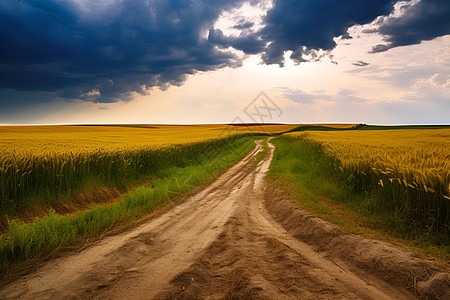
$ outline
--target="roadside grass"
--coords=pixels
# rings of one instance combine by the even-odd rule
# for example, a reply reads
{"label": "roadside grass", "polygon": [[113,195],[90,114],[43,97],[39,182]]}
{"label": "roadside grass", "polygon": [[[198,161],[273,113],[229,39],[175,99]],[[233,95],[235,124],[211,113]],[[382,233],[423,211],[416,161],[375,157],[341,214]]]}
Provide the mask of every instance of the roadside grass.
{"label": "roadside grass", "polygon": [[276,147],[269,174],[269,178],[279,185],[285,196],[311,213],[337,225],[344,231],[363,235],[370,238],[380,239],[403,246],[419,254],[440,259],[450,259],[450,245],[447,231],[438,231],[432,227],[409,218],[407,213],[400,211],[395,211],[390,204],[386,193],[379,185],[354,190],[354,185],[340,172],[336,171],[338,162],[324,153],[321,148],[302,139],[283,136],[272,139],[272,142]]}
{"label": "roadside grass", "polygon": [[318,124],[320,125],[301,125],[285,132],[284,133],[294,132],[313,131],[340,131],[357,130],[367,125],[359,124],[352,124],[338,125],[340,124],[332,125],[322,125]]}
{"label": "roadside grass", "polygon": [[156,178],[152,182],[152,186],[140,186],[121,196],[120,201],[112,204],[103,206],[97,205],[86,211],[81,211],[74,215],[61,216],[50,210],[44,218],[36,218],[31,224],[18,221],[11,221],[7,232],[0,236],[0,271],[3,276],[8,270],[18,263],[37,257],[43,257],[61,248],[84,244],[87,239],[94,238],[108,229],[133,222],[159,207],[166,205],[173,199],[192,192],[197,187],[213,179],[220,173],[246,155],[254,146],[255,137],[246,137],[235,137],[217,141],[213,144],[198,143],[206,148],[201,149],[199,145],[193,145],[185,146],[189,149],[199,149],[204,150],[193,153],[196,157],[191,156],[181,164],[173,163],[166,166],[161,166],[156,173]]}
{"label": "roadside grass", "polygon": [[295,132],[310,131],[342,131],[365,130],[389,130],[412,129],[450,129],[450,125],[391,125],[393,126],[385,125],[378,125],[356,124],[321,124],[316,125],[313,124],[309,125],[301,125],[283,133]]}
{"label": "roadside grass", "polygon": [[364,125],[357,128],[360,130],[389,130],[410,129],[449,129],[450,125],[391,125],[393,126],[385,125]]}

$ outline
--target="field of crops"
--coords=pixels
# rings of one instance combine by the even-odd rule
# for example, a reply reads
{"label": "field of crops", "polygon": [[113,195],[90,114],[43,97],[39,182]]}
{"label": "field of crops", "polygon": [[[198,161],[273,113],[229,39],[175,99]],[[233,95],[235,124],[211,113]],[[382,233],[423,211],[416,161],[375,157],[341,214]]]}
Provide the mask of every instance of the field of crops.
{"label": "field of crops", "polygon": [[[362,131],[309,132],[305,134],[292,133],[289,135],[300,135],[307,139],[324,145],[327,152],[340,160],[345,168],[352,169],[356,172],[364,172],[369,165],[372,171],[389,176],[389,182],[395,181],[407,187],[423,190],[427,192],[436,192],[441,194],[449,200],[450,186],[450,129],[438,129],[436,130],[404,130],[374,131],[370,132]],[[381,179],[380,184],[384,184]]]}
{"label": "field of crops", "polygon": [[154,177],[160,170],[174,166],[178,167],[194,163],[200,159],[202,155],[211,155],[215,148],[225,146],[235,137],[253,134],[267,134],[286,131],[296,127],[296,125],[240,126],[218,125],[193,125],[189,126],[177,125],[95,125],[93,126],[20,126],[0,127],[0,216],[4,221],[8,218],[23,214],[26,210],[39,208],[44,210],[63,201],[69,201],[75,194],[87,189],[106,187],[117,187],[124,189],[127,185],[142,181],[147,177]]}
{"label": "field of crops", "polygon": [[317,146],[326,154],[335,160],[336,173],[341,174],[346,184],[354,190],[367,194],[376,189],[380,195],[378,202],[370,203],[371,209],[391,211],[412,223],[416,222],[425,228],[436,231],[447,232],[449,223],[450,183],[450,129],[402,129],[400,130],[361,130],[322,132],[318,131],[290,133],[285,135],[298,138]]}
{"label": "field of crops", "polygon": [[70,126],[66,125],[56,126],[0,126],[0,158],[12,152],[19,155],[31,153],[37,155],[52,153],[73,153],[82,151],[89,152],[100,150],[109,151],[135,148],[158,148],[175,144],[183,144],[223,138],[233,135],[245,133],[275,133],[288,131],[299,125],[276,125],[254,126],[233,126],[216,124],[218,125],[96,125],[82,126],[78,125]]}
{"label": "field of crops", "polygon": [[[211,179],[233,163],[239,160],[255,146],[253,141],[258,134],[268,134],[289,130],[297,126],[291,125],[250,126],[205,125],[191,126],[168,126],[117,125],[113,126],[34,126],[0,127],[0,230],[0,274],[12,264],[37,255],[44,255],[58,247],[72,243],[76,239],[89,237],[118,224],[128,223],[150,212],[173,197],[186,193]],[[80,209],[75,204],[69,214],[59,212],[60,207],[67,208],[80,199],[85,199],[90,204],[102,202],[88,197],[96,197],[100,194],[89,192],[112,189],[121,192],[102,205],[89,205]]]}

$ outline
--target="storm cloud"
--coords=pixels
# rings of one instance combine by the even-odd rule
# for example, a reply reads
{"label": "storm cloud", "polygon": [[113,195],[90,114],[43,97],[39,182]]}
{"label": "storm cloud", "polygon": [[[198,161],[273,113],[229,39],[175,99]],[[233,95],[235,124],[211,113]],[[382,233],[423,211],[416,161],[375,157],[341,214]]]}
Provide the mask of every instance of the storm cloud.
{"label": "storm cloud", "polygon": [[265,47],[266,43],[262,40],[258,34],[254,32],[247,33],[246,31],[243,31],[241,35],[236,37],[234,36],[225,36],[220,29],[211,28],[209,31],[208,41],[221,46],[221,47],[226,48],[231,47],[235,49],[240,50],[247,54],[256,54],[261,53]]}
{"label": "storm cloud", "polygon": [[[136,93],[145,94],[154,87],[165,89],[172,85],[182,85],[188,75],[228,67],[240,67],[246,54],[259,54],[265,64],[275,64],[284,65],[284,51],[292,51],[291,58],[298,63],[306,61],[307,57],[317,58],[317,50],[331,51],[336,45],[333,39],[338,36],[349,38],[347,29],[355,24],[366,24],[383,15],[392,13],[394,1],[390,0],[301,0],[276,0],[263,18],[261,27],[254,29],[254,22],[244,20],[232,27],[241,34],[228,36],[214,26],[221,14],[245,3],[258,1],[240,0],[223,1],[219,0],[132,0],[128,1],[112,0],[97,1],[79,0],[28,0],[24,1],[1,0],[0,8],[0,105],[4,108],[52,99],[100,102],[129,101]],[[386,44],[376,46],[373,51],[378,52],[402,45],[413,44],[449,33],[450,2],[439,0],[423,0],[408,10],[400,18],[386,18],[377,31],[385,37]],[[237,55],[231,48],[242,51],[243,55]],[[27,97],[35,91],[37,97]]]}
{"label": "storm cloud", "polygon": [[274,6],[268,13],[264,21],[265,25],[261,33],[263,39],[269,43],[262,56],[263,60],[266,64],[275,64],[284,65],[284,58],[283,56],[285,51],[293,51],[291,58],[298,63],[305,61],[303,55],[310,55],[312,50],[322,49],[323,50],[331,50],[337,45],[332,38],[343,35],[346,36],[348,28],[356,24],[365,24],[371,22],[378,16],[388,14],[393,10],[393,0],[381,0],[377,1],[367,0],[346,0],[342,1],[326,0],[319,1],[315,0],[298,1],[294,0],[274,0]]}
{"label": "storm cloud", "polygon": [[405,5],[404,12],[400,17],[387,17],[376,32],[382,34],[386,43],[377,45],[372,48],[372,53],[383,52],[395,47],[417,44],[419,44],[423,41],[431,40],[437,37],[450,34],[450,1],[446,0],[422,0],[413,5]]}
{"label": "storm cloud", "polygon": [[232,53],[219,50],[202,36],[214,23],[222,11],[227,10],[243,2],[239,0],[229,1],[212,0],[194,1],[175,0],[133,1],[84,1],[30,0],[26,1],[4,0],[0,2],[0,40],[3,44],[0,48],[0,87],[22,91],[43,91],[55,93],[57,97],[90,101],[109,102],[119,99],[126,100],[133,92],[144,93],[151,87],[158,86],[164,89],[169,85],[181,85],[187,75],[200,71],[212,70],[226,66],[236,67],[240,65],[240,60]]}

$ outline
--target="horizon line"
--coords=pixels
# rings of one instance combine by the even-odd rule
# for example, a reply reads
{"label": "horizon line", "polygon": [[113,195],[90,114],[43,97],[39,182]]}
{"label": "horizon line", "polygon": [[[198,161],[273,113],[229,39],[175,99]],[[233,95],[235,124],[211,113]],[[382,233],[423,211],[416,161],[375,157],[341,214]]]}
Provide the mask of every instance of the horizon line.
{"label": "horizon line", "polygon": [[322,125],[345,124],[361,124],[375,126],[450,126],[450,123],[375,123],[371,124],[363,122],[308,122],[304,123],[282,122],[273,122],[261,123],[249,122],[231,123],[219,122],[217,123],[33,123],[29,124],[25,123],[16,124],[0,123],[0,127],[15,126],[83,126],[96,126],[133,125],[171,125],[175,126],[188,125],[245,125],[251,126],[266,125]]}

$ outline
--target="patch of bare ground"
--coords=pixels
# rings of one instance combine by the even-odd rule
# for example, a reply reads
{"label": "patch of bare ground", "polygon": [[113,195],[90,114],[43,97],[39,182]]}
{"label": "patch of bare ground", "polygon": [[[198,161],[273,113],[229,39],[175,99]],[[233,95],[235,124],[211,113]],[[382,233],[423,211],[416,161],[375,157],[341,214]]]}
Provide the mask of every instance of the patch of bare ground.
{"label": "patch of bare ground", "polygon": [[275,186],[267,186],[265,202],[267,207],[274,219],[282,225],[291,235],[313,247],[319,253],[324,253],[331,259],[345,262],[354,272],[358,273],[364,270],[383,279],[391,284],[407,288],[420,298],[435,299],[450,299],[450,285],[449,266],[445,263],[423,259],[406,250],[386,242],[364,238],[358,235],[345,233],[332,224],[310,214],[290,201],[283,199]]}
{"label": "patch of bare ground", "polygon": [[[292,235],[273,219],[266,208],[266,203],[271,203],[275,206],[288,204],[272,197],[272,189],[265,184],[263,177],[269,166],[274,151],[271,144],[269,155],[258,166],[255,171],[251,173],[243,180],[248,182],[236,206],[234,213],[225,224],[222,232],[210,247],[205,250],[194,264],[173,279],[168,287],[157,295],[156,299],[358,299],[410,299],[415,296],[404,286],[390,283],[371,274],[370,270],[358,268],[358,272],[343,262],[331,259],[325,251],[318,251],[312,246],[305,243]],[[295,226],[304,226],[301,222]],[[293,206],[286,206],[292,210]]]}

